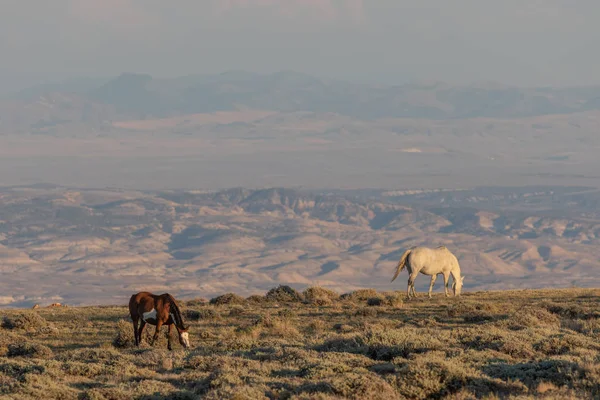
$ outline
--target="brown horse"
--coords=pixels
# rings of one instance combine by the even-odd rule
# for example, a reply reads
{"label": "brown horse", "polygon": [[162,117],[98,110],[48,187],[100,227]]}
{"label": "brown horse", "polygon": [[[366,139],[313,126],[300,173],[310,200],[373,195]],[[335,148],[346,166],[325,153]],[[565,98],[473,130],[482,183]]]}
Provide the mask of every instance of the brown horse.
{"label": "brown horse", "polygon": [[[172,351],[171,340],[171,331],[172,325],[175,325],[179,335],[179,342],[186,349],[190,347],[188,329],[184,324],[179,308],[174,298],[170,294],[166,293],[159,295],[155,295],[149,292],[140,292],[131,296],[129,304],[130,314],[133,322],[135,341],[136,346],[139,346],[146,323],[157,326],[154,335],[150,344],[153,346],[158,337],[160,329],[165,323],[168,327],[168,349]],[[141,323],[138,329],[138,322],[141,318]]]}

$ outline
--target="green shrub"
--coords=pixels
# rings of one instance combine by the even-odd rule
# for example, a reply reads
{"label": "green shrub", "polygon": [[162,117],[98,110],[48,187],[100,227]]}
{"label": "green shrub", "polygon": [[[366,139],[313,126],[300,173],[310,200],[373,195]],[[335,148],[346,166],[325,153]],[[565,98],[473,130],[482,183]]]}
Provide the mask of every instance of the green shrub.
{"label": "green shrub", "polygon": [[282,303],[291,302],[303,302],[303,296],[297,291],[289,286],[281,285],[268,291],[265,297],[267,301],[272,302],[284,302]]}
{"label": "green shrub", "polygon": [[204,298],[194,298],[196,299],[187,300],[189,301],[185,302],[185,305],[189,307],[194,307],[203,306],[207,304],[208,304],[209,300]]}
{"label": "green shrub", "polygon": [[47,331],[52,328],[53,328],[53,324],[50,323],[37,313],[33,311],[19,313],[14,315],[4,316],[2,323],[2,327],[6,329],[17,329],[29,331]]}
{"label": "green shrub", "polygon": [[399,308],[403,306],[404,302],[404,294],[396,293],[389,293],[391,294],[386,294],[383,300],[383,305],[384,305],[388,307]]}
{"label": "green shrub", "polygon": [[262,304],[266,302],[267,301],[265,297],[266,296],[258,295],[252,295],[247,298],[247,301],[253,304]]}
{"label": "green shrub", "polygon": [[384,300],[382,298],[378,297],[372,297],[367,300],[367,305],[370,306],[381,306],[384,304]]}
{"label": "green shrub", "polygon": [[285,318],[289,319],[290,318],[294,318],[298,316],[296,312],[295,311],[291,309],[285,308],[286,309],[282,309],[277,312],[277,316],[282,317],[280,318]]}
{"label": "green shrub", "polygon": [[332,303],[340,298],[339,294],[334,291],[324,288],[316,286],[307,288],[303,293],[303,296],[306,303],[313,305],[320,306],[327,306],[332,304]]}
{"label": "green shrub", "polygon": [[[328,374],[326,380],[319,380],[318,378],[313,382],[307,383],[299,387],[295,392],[310,394],[311,399],[320,398],[324,397],[316,397],[317,394],[323,394],[337,396],[332,398],[357,399],[385,400],[398,398],[397,393],[391,385],[383,379],[372,372],[366,371],[345,371],[329,376]],[[317,377],[323,374],[316,374]]]}
{"label": "green shrub", "polygon": [[246,303],[245,299],[233,293],[228,293],[223,295],[213,298],[210,300],[210,304],[217,305],[241,305]]}
{"label": "green shrub", "polygon": [[341,333],[343,333],[352,332],[354,329],[355,328],[350,325],[344,324],[335,324],[333,327],[333,329]]}
{"label": "green shrub", "polygon": [[544,326],[554,326],[558,327],[560,324],[560,318],[556,315],[543,308],[530,307],[514,312],[509,318],[509,325],[514,328],[519,329]]}
{"label": "green shrub", "polygon": [[[112,343],[115,348],[130,348],[135,347],[135,341],[133,329],[133,324],[129,321],[121,319],[117,323],[115,336]],[[155,326],[147,324],[142,335],[142,342],[150,345],[150,343],[155,331]],[[166,340],[164,334],[160,334],[156,344],[163,343],[163,340]],[[166,328],[164,328],[165,334],[166,332]]]}
{"label": "green shrub", "polygon": [[378,313],[376,309],[364,307],[363,308],[359,308],[355,311],[354,315],[356,316],[369,317],[376,317]]}
{"label": "green shrub", "polygon": [[233,317],[242,315],[246,313],[246,308],[242,306],[236,305],[229,309],[229,316],[231,316]]}
{"label": "green shrub", "polygon": [[218,312],[212,308],[207,307],[200,309],[189,309],[185,311],[185,317],[192,321],[217,319],[219,316]]}
{"label": "green shrub", "polygon": [[51,349],[44,345],[38,343],[30,342],[24,342],[20,343],[11,344],[8,346],[7,357],[22,357],[33,358],[48,359],[53,357],[53,353]]}
{"label": "green shrub", "polygon": [[8,331],[0,331],[0,358],[6,355],[8,351],[8,346],[17,343],[22,343],[28,340],[27,338],[21,335]]}
{"label": "green shrub", "polygon": [[360,289],[349,293],[341,294],[340,299],[355,302],[362,302],[366,301],[370,298],[378,297],[377,291],[373,289]]}

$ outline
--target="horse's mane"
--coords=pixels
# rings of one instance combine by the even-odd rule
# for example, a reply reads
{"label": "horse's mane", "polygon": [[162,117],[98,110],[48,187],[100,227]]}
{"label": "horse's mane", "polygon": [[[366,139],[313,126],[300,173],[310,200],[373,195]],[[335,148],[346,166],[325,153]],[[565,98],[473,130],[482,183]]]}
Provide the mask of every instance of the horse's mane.
{"label": "horse's mane", "polygon": [[166,294],[170,304],[170,307],[173,312],[174,317],[176,326],[185,329],[185,327],[180,310],[174,297],[168,293]]}

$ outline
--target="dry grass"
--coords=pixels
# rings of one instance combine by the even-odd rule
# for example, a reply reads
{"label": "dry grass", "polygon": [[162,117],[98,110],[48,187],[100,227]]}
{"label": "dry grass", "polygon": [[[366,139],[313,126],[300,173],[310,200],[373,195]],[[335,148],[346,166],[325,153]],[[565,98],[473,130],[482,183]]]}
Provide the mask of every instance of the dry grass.
{"label": "dry grass", "polygon": [[3,311],[3,326],[0,330],[0,398],[95,399],[297,399],[435,399],[516,398],[573,399],[600,397],[600,344],[596,341],[600,328],[598,309],[600,290],[579,289],[466,293],[462,298],[446,298],[440,293],[430,300],[423,296],[405,303],[399,293],[379,293],[372,290],[358,291],[342,297],[321,288],[310,288],[301,295],[303,302],[285,289],[271,292],[280,301],[248,301],[229,295],[212,304],[197,302],[186,306],[186,322],[190,324],[191,351],[181,350],[173,332],[175,351],[167,352],[165,333],[153,349],[147,343],[155,328],[148,326],[141,348],[133,347],[132,326],[125,307],[97,307]]}

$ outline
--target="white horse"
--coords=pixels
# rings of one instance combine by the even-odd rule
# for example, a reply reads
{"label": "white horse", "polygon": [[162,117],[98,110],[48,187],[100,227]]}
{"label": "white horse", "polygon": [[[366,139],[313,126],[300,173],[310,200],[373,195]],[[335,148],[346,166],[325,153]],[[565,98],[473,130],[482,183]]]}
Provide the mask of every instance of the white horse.
{"label": "white horse", "polygon": [[397,266],[396,271],[391,281],[393,282],[398,276],[401,271],[406,267],[409,273],[407,292],[409,300],[411,296],[411,289],[415,298],[416,292],[414,286],[414,282],[419,273],[431,276],[431,281],[429,289],[429,297],[431,298],[432,290],[438,274],[443,273],[445,294],[448,298],[448,284],[450,273],[453,278],[453,283],[452,287],[455,296],[460,296],[464,278],[461,274],[460,267],[456,256],[452,253],[444,246],[440,246],[434,249],[426,247],[412,247],[404,252]]}

